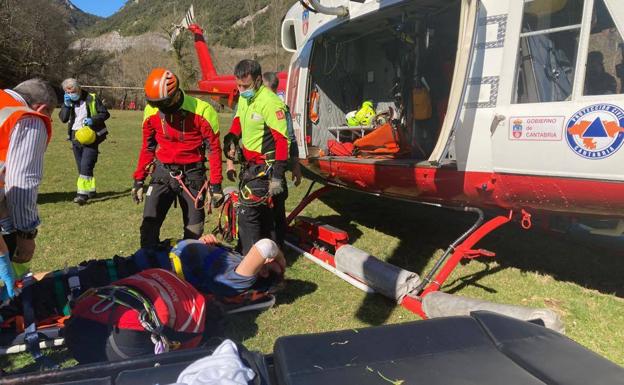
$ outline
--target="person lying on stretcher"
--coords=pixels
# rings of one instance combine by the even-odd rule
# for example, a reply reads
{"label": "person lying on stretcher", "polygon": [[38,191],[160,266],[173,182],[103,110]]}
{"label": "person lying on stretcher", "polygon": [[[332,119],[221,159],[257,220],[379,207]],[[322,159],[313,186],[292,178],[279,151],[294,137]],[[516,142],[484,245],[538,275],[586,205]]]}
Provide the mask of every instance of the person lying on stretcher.
{"label": "person lying on stretcher", "polygon": [[[239,303],[244,306],[244,300],[253,300],[265,294],[269,295],[278,289],[283,280],[286,264],[283,254],[272,239],[263,239],[257,242],[244,257],[219,243],[215,235],[205,235],[199,240],[183,240],[173,246],[167,245],[158,250],[141,249],[129,257],[116,257],[106,260],[92,260],[83,262],[77,267],[35,275],[37,280],[31,287],[33,309],[37,320],[70,315],[71,302],[88,289],[108,285],[117,280],[150,268],[163,268],[174,272],[192,285],[203,294],[212,295],[224,303]],[[7,321],[21,315],[23,311],[21,295],[16,297],[7,305],[0,307],[0,329],[8,327]],[[251,292],[255,294],[249,298],[238,298]]]}
{"label": "person lying on stretcher", "polygon": [[212,293],[221,297],[235,296],[253,288],[261,289],[268,284],[274,284],[275,278],[282,279],[285,271],[286,262],[283,254],[275,242],[270,239],[262,239],[255,243],[244,257],[220,245],[218,240],[212,233],[204,236],[198,240],[204,244],[188,244],[179,257],[181,261],[185,279],[203,293]]}

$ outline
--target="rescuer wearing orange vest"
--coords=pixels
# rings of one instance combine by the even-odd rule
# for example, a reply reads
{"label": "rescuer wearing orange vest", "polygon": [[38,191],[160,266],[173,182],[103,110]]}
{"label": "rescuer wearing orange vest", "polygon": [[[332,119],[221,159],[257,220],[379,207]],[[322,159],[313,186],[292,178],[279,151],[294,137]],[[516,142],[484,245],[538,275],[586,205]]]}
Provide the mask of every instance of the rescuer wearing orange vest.
{"label": "rescuer wearing orange vest", "polygon": [[[143,142],[134,178],[132,197],[136,203],[143,202],[144,182],[152,167],[151,182],[145,193],[145,203],[141,228],[141,247],[153,248],[159,245],[160,229],[171,205],[177,200],[183,211],[184,239],[198,239],[203,233],[205,216],[204,203],[207,190],[211,193],[213,207],[218,207],[224,198],[221,187],[222,177],[221,164],[222,160],[217,113],[209,103],[187,95],[179,88],[179,81],[175,74],[165,68],[156,68],[148,75],[144,88],[148,104],[145,108],[142,127],[143,135]],[[210,176],[207,182],[205,163],[208,154]]]}
{"label": "rescuer wearing orange vest", "polygon": [[[242,160],[239,187],[239,206],[237,211],[239,240],[238,251],[245,255],[255,242],[263,238],[271,238],[282,248],[286,230],[284,221],[274,222],[274,214],[280,217],[285,215],[285,201],[287,197],[287,189],[284,177],[289,155],[289,142],[287,131],[287,109],[282,100],[267,87],[263,85],[261,66],[256,60],[243,60],[237,64],[234,71],[237,85],[240,95],[236,114],[229,132],[224,139],[224,146],[228,160],[228,170],[233,170],[233,158],[230,152],[231,147],[240,145]],[[233,173],[228,172],[228,177],[233,179]]]}
{"label": "rescuer wearing orange vest", "polygon": [[4,239],[0,236],[0,279],[4,285],[0,291],[0,299],[4,300],[13,296],[15,279],[24,275],[28,270],[35,248],[35,239],[40,221],[37,209],[37,192],[42,177],[44,153],[51,136],[51,115],[57,103],[57,97],[49,83],[38,79],[32,79],[21,83],[11,90],[0,90],[0,226],[5,237],[9,234],[15,235],[15,251],[9,258],[9,249]]}

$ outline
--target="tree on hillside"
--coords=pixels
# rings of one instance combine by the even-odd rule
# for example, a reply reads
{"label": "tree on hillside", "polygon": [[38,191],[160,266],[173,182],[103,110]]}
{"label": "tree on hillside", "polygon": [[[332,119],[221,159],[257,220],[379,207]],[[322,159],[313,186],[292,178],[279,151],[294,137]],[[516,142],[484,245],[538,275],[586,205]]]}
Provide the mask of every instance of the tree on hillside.
{"label": "tree on hillside", "polygon": [[272,9],[270,13],[272,32],[273,36],[274,52],[274,61],[275,65],[274,67],[277,72],[280,63],[281,39],[281,23],[284,16],[290,6],[290,1],[286,0],[271,0],[271,7]]}
{"label": "tree on hillside", "polygon": [[66,16],[55,6],[47,0],[2,0],[0,4],[0,59],[0,87],[11,87],[24,80],[35,77],[41,77],[58,86],[63,78],[84,73],[94,75],[99,72],[107,59],[103,54],[91,51],[82,50],[72,51],[68,49],[70,43],[72,27],[68,23]]}
{"label": "tree on hillside", "polygon": [[83,39],[77,46],[72,48],[63,74],[64,77],[72,77],[80,79],[82,82],[95,83],[99,83],[104,71],[104,69],[110,62],[110,55],[106,52],[99,50],[90,49]]}
{"label": "tree on hillside", "polygon": [[[184,89],[193,88],[198,70],[195,69],[195,63],[193,62],[189,48],[189,44],[192,40],[191,34],[186,29],[173,40],[172,49],[173,47],[172,54],[177,66],[177,76],[179,77],[181,85]],[[173,33],[172,31],[167,31],[171,41]]]}
{"label": "tree on hillside", "polygon": [[251,40],[250,45],[252,48],[255,44],[256,38],[255,27],[255,23],[253,15],[255,14],[256,4],[256,0],[245,0],[245,4],[247,12],[250,17],[249,26],[250,24],[251,36]]}
{"label": "tree on hillside", "polygon": [[5,0],[0,5],[0,22],[3,26],[0,30],[0,54],[2,58],[0,62],[0,81],[4,87],[12,86],[26,79],[34,77],[40,77],[55,81],[59,79],[59,73],[63,67],[65,59],[65,50],[70,42],[66,33],[67,27],[60,12],[56,8],[50,6],[46,0],[31,0],[27,1]]}

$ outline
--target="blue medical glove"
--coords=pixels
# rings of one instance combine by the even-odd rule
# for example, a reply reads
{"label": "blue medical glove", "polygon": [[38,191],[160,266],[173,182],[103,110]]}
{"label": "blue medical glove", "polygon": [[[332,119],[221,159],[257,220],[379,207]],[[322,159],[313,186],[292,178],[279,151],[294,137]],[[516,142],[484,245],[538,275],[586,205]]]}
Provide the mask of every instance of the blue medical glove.
{"label": "blue medical glove", "polygon": [[72,107],[73,105],[71,98],[71,96],[69,94],[65,93],[64,96],[64,105],[67,107]]}
{"label": "blue medical glove", "polygon": [[82,123],[83,123],[84,126],[92,126],[93,124],[93,120],[90,118],[85,118]]}
{"label": "blue medical glove", "polygon": [[14,290],[15,282],[15,274],[8,253],[4,254],[0,254],[0,280],[3,280],[4,286],[0,290],[0,301],[5,301],[12,298],[15,294]]}

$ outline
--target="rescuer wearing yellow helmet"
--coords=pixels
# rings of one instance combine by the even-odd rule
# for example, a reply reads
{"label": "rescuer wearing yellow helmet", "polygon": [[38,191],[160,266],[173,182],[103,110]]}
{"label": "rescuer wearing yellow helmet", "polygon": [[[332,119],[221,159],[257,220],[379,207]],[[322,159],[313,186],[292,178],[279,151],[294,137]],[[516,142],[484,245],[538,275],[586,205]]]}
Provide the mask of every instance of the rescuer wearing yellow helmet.
{"label": "rescuer wearing yellow helmet", "polygon": [[80,205],[87,203],[88,199],[95,197],[96,193],[96,184],[94,174],[94,168],[98,158],[99,151],[98,147],[106,138],[108,132],[104,122],[111,116],[99,98],[94,94],[81,89],[80,85],[76,79],[68,78],[63,81],[62,87],[65,92],[64,99],[59,115],[60,120],[64,123],[68,123],[68,140],[72,140],[72,146],[79,175],[77,182],[77,195],[73,201]]}

